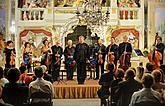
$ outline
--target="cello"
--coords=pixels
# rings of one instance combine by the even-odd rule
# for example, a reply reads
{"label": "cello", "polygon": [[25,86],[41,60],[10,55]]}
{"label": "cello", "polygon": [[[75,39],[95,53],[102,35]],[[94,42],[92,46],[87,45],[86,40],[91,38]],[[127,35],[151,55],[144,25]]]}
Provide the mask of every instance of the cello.
{"label": "cello", "polygon": [[11,52],[10,60],[10,64],[11,66],[15,65],[15,55],[13,49]]}
{"label": "cello", "polygon": [[[119,60],[119,64],[120,62],[119,68],[122,68],[125,72],[130,66],[130,62],[129,64],[131,56],[130,54],[124,54],[124,53],[120,56]],[[126,44],[124,52],[126,52],[127,45]]]}
{"label": "cello", "polygon": [[156,33],[155,40],[153,47],[154,47],[153,51],[151,51],[148,55],[148,60],[153,64],[154,68],[155,69],[159,69],[161,65],[160,64],[160,60],[162,59],[162,55],[159,51],[155,50],[156,43],[156,39],[159,37],[158,33]]}

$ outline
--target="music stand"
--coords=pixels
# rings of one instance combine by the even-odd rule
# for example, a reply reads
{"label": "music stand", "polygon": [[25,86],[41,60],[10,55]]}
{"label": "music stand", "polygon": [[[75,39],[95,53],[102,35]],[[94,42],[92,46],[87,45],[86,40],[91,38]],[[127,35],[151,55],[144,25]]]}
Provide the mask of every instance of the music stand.
{"label": "music stand", "polygon": [[134,49],[135,52],[137,56],[144,56],[140,49]]}

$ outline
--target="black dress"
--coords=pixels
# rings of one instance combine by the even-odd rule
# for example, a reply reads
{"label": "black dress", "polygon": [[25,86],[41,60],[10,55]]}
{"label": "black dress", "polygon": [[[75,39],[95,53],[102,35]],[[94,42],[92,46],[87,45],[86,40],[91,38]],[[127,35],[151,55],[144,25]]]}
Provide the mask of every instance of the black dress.
{"label": "black dress", "polygon": [[15,55],[15,52],[16,54],[15,49],[11,49],[5,48],[4,50],[5,56],[6,54],[5,59],[6,61],[5,68],[8,68],[15,67],[15,65],[12,65],[10,64],[11,58],[12,51]]}

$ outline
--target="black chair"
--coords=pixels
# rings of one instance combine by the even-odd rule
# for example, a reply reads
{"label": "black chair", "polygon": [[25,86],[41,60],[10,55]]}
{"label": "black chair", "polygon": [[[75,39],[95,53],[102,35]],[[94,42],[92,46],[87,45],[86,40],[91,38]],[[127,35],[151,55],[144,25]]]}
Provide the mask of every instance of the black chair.
{"label": "black chair", "polygon": [[29,99],[29,106],[53,106],[52,98],[50,93],[40,92],[36,92],[32,94]]}
{"label": "black chair", "polygon": [[145,101],[137,103],[136,102],[135,106],[164,106],[159,102],[148,101]]}

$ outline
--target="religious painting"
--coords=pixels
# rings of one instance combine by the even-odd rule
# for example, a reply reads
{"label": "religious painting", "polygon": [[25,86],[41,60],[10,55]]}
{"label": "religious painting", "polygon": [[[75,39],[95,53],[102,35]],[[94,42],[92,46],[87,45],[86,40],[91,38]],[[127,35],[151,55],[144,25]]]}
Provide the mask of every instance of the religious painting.
{"label": "religious painting", "polygon": [[42,45],[43,47],[43,42],[46,38],[49,42],[52,42],[52,33],[42,29],[27,29],[29,30],[25,30],[20,33],[21,41],[21,46],[23,46],[25,42],[29,42],[33,44],[32,45],[34,49],[34,56],[36,57],[40,57],[41,55],[41,50],[40,52]]}
{"label": "religious painting", "polygon": [[123,42],[123,36],[125,36],[125,34],[128,38],[128,42],[130,42],[131,43],[133,48],[135,49],[139,49],[139,32],[133,28],[122,28],[120,29],[114,30],[112,33],[112,37],[115,37],[116,39],[116,43],[118,44]]}
{"label": "religious painting", "polygon": [[141,7],[140,0],[117,0],[117,3],[118,7]]}
{"label": "religious painting", "polygon": [[165,43],[165,18],[164,11],[165,13],[165,8],[156,8],[155,13],[155,32],[158,32],[159,36],[161,36],[164,43]]}

